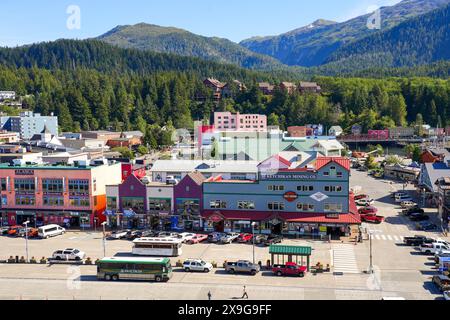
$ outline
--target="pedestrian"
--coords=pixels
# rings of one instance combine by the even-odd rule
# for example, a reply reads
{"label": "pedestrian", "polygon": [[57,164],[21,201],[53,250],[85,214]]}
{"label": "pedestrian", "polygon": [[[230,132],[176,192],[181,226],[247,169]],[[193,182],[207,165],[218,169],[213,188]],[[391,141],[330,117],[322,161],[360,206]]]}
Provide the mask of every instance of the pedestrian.
{"label": "pedestrian", "polygon": [[243,289],[243,294],[242,299],[248,299],[248,295],[246,291],[246,286],[244,286]]}
{"label": "pedestrian", "polygon": [[208,295],[208,300],[211,301],[212,295],[210,291],[209,291],[207,295]]}

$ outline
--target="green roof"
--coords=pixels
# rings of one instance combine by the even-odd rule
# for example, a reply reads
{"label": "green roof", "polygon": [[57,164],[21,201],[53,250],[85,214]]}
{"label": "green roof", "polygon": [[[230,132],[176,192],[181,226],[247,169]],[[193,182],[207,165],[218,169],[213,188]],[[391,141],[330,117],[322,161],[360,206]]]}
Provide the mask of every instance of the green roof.
{"label": "green roof", "polygon": [[271,245],[269,250],[270,254],[287,255],[307,256],[311,256],[312,248],[310,247],[296,246],[276,245]]}

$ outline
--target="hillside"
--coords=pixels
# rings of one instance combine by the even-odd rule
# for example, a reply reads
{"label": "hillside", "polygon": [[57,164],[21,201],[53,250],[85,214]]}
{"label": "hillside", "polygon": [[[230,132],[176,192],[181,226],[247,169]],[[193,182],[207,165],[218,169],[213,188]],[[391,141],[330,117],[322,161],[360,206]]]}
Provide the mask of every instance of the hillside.
{"label": "hillside", "polygon": [[236,65],[250,69],[270,70],[283,68],[282,64],[274,58],[255,53],[229,40],[215,37],[205,37],[197,35],[181,29],[170,27],[164,27],[142,23],[134,25],[119,26],[99,37],[97,39],[122,48],[132,48],[163,53],[170,53],[182,56],[196,57],[211,61]]}
{"label": "hillside", "polygon": [[347,45],[341,48],[331,55],[327,62],[349,69],[357,69],[371,67],[394,67],[419,65],[442,60],[450,60],[450,5],[440,9],[436,10],[424,15],[408,20],[389,30],[377,33]]}
{"label": "hillside", "polygon": [[[363,15],[342,23],[335,23],[327,21],[319,20],[307,27],[294,30],[278,36],[264,37],[257,37],[242,41],[241,45],[255,52],[271,56],[288,65],[311,66],[317,66],[326,63],[331,55],[337,50],[349,43],[378,32],[377,30],[371,30],[367,28],[367,20],[371,14]],[[398,4],[390,7],[385,7],[381,8],[382,30],[387,30],[409,19],[432,11],[448,4],[450,0],[404,0]]]}

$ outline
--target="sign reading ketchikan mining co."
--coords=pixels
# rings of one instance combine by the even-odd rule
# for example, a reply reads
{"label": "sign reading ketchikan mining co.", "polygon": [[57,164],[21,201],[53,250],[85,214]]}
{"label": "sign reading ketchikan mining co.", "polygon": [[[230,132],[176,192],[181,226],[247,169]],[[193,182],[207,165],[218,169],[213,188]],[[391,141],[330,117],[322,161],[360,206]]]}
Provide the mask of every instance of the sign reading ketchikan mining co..
{"label": "sign reading ketchikan mining co.", "polygon": [[260,175],[260,179],[263,180],[316,180],[318,176],[316,175],[318,174],[309,174],[303,173],[299,174],[277,173],[261,173]]}

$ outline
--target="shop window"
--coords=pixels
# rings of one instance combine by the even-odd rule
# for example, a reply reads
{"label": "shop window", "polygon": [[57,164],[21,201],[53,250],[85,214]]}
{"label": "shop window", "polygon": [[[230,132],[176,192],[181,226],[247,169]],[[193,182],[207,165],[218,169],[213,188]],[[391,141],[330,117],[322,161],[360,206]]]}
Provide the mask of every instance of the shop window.
{"label": "shop window", "polygon": [[297,203],[297,210],[303,212],[314,212],[315,210],[315,206],[311,204],[299,203]]}
{"label": "shop window", "polygon": [[171,210],[171,204],[170,200],[162,199],[149,199],[149,211],[158,211],[170,212]]}
{"label": "shop window", "polygon": [[213,209],[226,209],[227,207],[227,203],[225,201],[215,200],[216,201],[211,201],[210,204],[210,208]]}
{"label": "shop window", "polygon": [[268,205],[268,209],[272,211],[281,211],[285,209],[285,204],[282,202],[269,202]]}
{"label": "shop window", "polygon": [[269,185],[268,187],[268,191],[284,191],[285,189],[286,188],[282,185]]}
{"label": "shop window", "polygon": [[90,206],[90,202],[89,197],[70,197],[69,200],[70,206],[75,207],[88,207]]}
{"label": "shop window", "polygon": [[131,209],[136,212],[141,212],[145,211],[144,200],[144,198],[129,198],[126,197],[122,198],[122,207],[124,210],[129,209]]}
{"label": "shop window", "polygon": [[314,191],[314,186],[311,186],[303,185],[301,186],[297,186],[297,190],[299,191],[306,192],[310,192]]}
{"label": "shop window", "polygon": [[336,204],[328,203],[324,205],[324,211],[327,212],[342,212],[343,210],[343,205],[341,204]]}
{"label": "shop window", "polygon": [[1,200],[1,204],[2,206],[6,206],[8,204],[7,200],[7,196],[6,195],[2,195]]}
{"label": "shop window", "polygon": [[20,193],[34,193],[35,191],[35,180],[33,179],[15,179],[14,184],[15,188],[15,192]]}
{"label": "shop window", "polygon": [[7,191],[7,179],[5,178],[1,178],[0,183],[1,187],[1,191]]}
{"label": "shop window", "polygon": [[107,208],[111,210],[111,209],[113,210],[117,208],[117,197],[107,197]]}
{"label": "shop window", "polygon": [[342,178],[343,176],[343,172],[337,172],[336,176],[339,178]]}
{"label": "shop window", "polygon": [[325,192],[342,192],[342,187],[340,186],[325,186],[324,189]]}
{"label": "shop window", "polygon": [[64,192],[63,181],[62,179],[43,179],[42,182],[42,189],[44,193],[62,193]]}
{"label": "shop window", "polygon": [[69,193],[74,194],[89,194],[89,180],[69,180]]}
{"label": "shop window", "polygon": [[16,205],[31,206],[35,205],[35,197],[33,196],[16,196]]}
{"label": "shop window", "polygon": [[58,197],[44,196],[43,198],[43,202],[44,206],[54,206],[52,207],[64,206],[64,198],[62,197]]}
{"label": "shop window", "polygon": [[238,201],[238,209],[247,210],[255,210],[255,202],[253,201]]}

